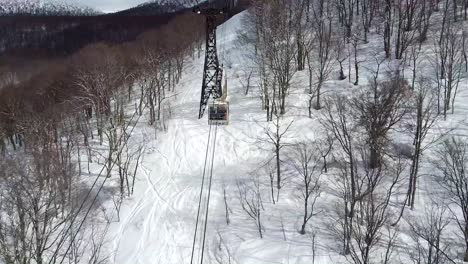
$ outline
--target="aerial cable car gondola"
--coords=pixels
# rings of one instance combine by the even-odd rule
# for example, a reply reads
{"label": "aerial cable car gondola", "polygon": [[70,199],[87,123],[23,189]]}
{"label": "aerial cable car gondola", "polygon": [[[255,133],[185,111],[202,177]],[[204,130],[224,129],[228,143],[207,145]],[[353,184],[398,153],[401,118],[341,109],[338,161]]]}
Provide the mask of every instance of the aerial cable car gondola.
{"label": "aerial cable car gondola", "polygon": [[229,102],[227,99],[227,78],[223,75],[224,79],[223,86],[223,92],[221,97],[217,99],[214,99],[212,104],[209,105],[209,110],[208,123],[211,125],[228,125],[229,123]]}

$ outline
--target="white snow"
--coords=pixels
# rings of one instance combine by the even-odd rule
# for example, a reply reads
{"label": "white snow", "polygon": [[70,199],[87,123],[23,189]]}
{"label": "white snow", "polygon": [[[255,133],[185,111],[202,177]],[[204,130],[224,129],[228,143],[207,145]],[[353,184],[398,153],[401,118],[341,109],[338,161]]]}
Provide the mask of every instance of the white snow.
{"label": "white snow", "polygon": [[[197,119],[203,66],[203,57],[191,61],[186,65],[183,77],[175,90],[176,95],[171,101],[172,116],[167,132],[159,132],[156,140],[154,129],[143,123],[137,128],[137,134],[145,143],[145,154],[135,188],[135,194],[123,203],[119,222],[112,223],[107,238],[107,250],[112,264],[175,264],[190,263],[190,259],[195,222],[209,128],[206,118]],[[256,143],[263,134],[263,129],[266,125],[265,114],[261,109],[258,92],[255,88],[245,97],[240,81],[246,66],[245,49],[236,42],[244,12],[233,18],[218,29],[220,56],[227,72],[231,117],[229,126],[219,127],[214,164],[214,175],[208,225],[207,242],[208,253],[205,263],[216,263],[215,254],[223,254],[219,249],[220,237],[238,264],[283,263],[312,263],[311,235],[299,235],[302,209],[294,194],[295,188],[289,177],[285,178],[286,186],[282,189],[279,203],[274,205],[270,201],[268,194],[268,185],[261,187],[265,190],[263,220],[265,229],[264,238],[260,239],[253,221],[247,217],[240,207],[237,191],[237,182],[245,181],[257,172],[267,185],[269,180],[261,168],[271,155]],[[295,84],[288,100],[290,107],[285,119],[294,122],[287,140],[294,142],[319,136],[318,112],[311,120],[307,115],[307,98],[302,95],[307,85],[306,72],[299,72],[295,78]],[[311,227],[318,232],[316,264],[337,263],[345,261],[343,257],[334,252],[333,248],[339,247],[338,243],[327,235],[327,225],[330,221],[329,212],[335,209],[331,199],[324,194],[319,203],[324,213],[312,219]],[[465,135],[468,128],[466,120],[468,93],[466,78],[460,85],[455,114],[449,116],[449,120],[439,125],[444,127],[459,126],[458,132]],[[335,81],[333,75],[324,87],[328,91],[344,91],[355,89],[346,81]],[[375,53],[375,47],[381,48],[372,41],[381,41],[376,37],[359,49],[362,57]],[[227,226],[224,215],[223,185],[225,186],[231,211],[231,222]],[[368,76],[364,67],[371,68],[376,61],[369,57],[361,67],[361,83],[365,83]],[[332,191],[330,186],[325,186],[325,193]]]}

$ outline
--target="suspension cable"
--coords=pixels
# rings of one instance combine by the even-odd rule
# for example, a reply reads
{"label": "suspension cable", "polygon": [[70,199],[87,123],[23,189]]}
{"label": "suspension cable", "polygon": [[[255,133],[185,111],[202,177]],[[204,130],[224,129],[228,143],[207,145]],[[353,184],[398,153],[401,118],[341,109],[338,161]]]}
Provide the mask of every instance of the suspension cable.
{"label": "suspension cable", "polygon": [[[114,167],[115,163],[114,161],[110,166],[111,167],[103,166],[101,169],[95,180],[83,199],[77,211],[73,216],[70,223],[68,227],[62,230],[59,235],[60,239],[55,251],[49,261],[49,264],[56,260],[58,254],[61,247],[65,241],[67,234],[71,229],[73,225],[77,219],[79,214],[84,208],[85,204],[87,200],[90,196],[100,177],[106,168],[110,170]],[[88,209],[86,214],[78,228],[76,234],[72,238],[70,244],[73,243],[76,236],[87,217],[93,205],[103,186],[107,182],[107,177],[106,177],[99,188],[95,198]],[[131,117],[129,122],[125,128],[125,130],[130,126],[131,122],[138,112],[136,110]],[[125,133],[124,133],[119,136],[118,142],[119,146],[122,140]],[[120,154],[123,150],[127,143],[128,142],[124,142],[124,144],[118,152]],[[142,116],[138,116],[136,122],[137,124]],[[135,126],[131,129],[130,134],[134,131]],[[68,252],[69,247],[64,255],[65,257]],[[144,108],[145,110],[147,106],[145,104]],[[57,241],[58,238],[53,242]]]}
{"label": "suspension cable", "polygon": [[[58,263],[62,264],[71,247],[79,232],[87,218],[95,203],[106,182],[110,177],[105,177],[98,190],[86,212],[82,220],[79,224],[77,230],[74,235],[72,235],[70,242],[60,262]],[[122,146],[118,152],[118,155],[120,155],[126,146],[129,140],[125,140]],[[130,126],[131,122],[136,115],[138,111],[135,111],[125,129],[125,130]],[[108,170],[112,170],[116,163],[117,162],[112,162],[108,168]],[[136,126],[135,124],[131,129],[129,134],[130,136],[133,132]],[[123,137],[126,133],[122,133],[119,138],[120,143]],[[142,116],[138,116],[136,120],[136,124],[138,123],[141,117]],[[74,224],[74,221],[70,224],[69,229],[71,229],[73,224]],[[104,166],[100,174],[101,174],[103,170],[103,169],[108,166]],[[57,251],[53,253],[55,256],[58,251]],[[59,247],[56,248],[59,249]],[[91,188],[90,191],[92,190]]]}
{"label": "suspension cable", "polygon": [[200,190],[199,200],[198,205],[196,222],[192,247],[191,259],[190,263],[193,264],[194,254],[196,241],[198,228],[200,213],[201,209],[203,192],[205,179],[206,169],[207,165],[208,157],[210,142],[211,136],[212,126],[210,123],[209,130],[208,139],[206,149],[205,159],[204,163],[204,167],[202,177],[202,182]]}
{"label": "suspension cable", "polygon": [[210,176],[208,190],[208,194],[206,208],[205,218],[204,229],[202,246],[201,259],[201,263],[199,264],[203,264],[204,256],[205,243],[207,230],[208,217],[210,200],[212,183],[213,176],[214,158],[215,157],[216,141],[218,128],[218,124],[216,124],[215,129],[214,142],[211,160]]}

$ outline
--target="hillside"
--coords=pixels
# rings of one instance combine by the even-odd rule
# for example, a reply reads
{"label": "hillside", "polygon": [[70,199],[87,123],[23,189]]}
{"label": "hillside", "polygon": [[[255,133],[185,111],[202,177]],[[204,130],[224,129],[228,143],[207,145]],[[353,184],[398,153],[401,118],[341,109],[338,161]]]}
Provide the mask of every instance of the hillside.
{"label": "hillside", "polygon": [[[245,75],[250,68],[248,61],[251,47],[240,45],[239,38],[242,28],[242,21],[246,16],[245,12],[231,19],[218,29],[220,56],[227,72],[231,113],[229,125],[217,128],[213,169],[213,182],[209,215],[205,257],[209,263],[313,263],[347,263],[346,258],[339,253],[339,247],[331,229],[336,218],[335,211],[340,198],[336,192],[339,170],[335,167],[322,175],[321,192],[315,208],[317,215],[310,221],[306,236],[299,234],[301,223],[301,193],[298,189],[300,185],[290,160],[294,155],[294,143],[323,141],[324,132],[321,122],[326,110],[312,111],[312,117],[308,118],[307,74],[303,71],[294,76],[292,89],[287,100],[287,112],[282,119],[284,126],[293,122],[283,141],[292,146],[284,149],[284,186],[275,204],[271,203],[268,173],[269,160],[273,157],[265,130],[273,125],[265,122],[265,112],[260,108],[259,90],[254,85],[249,93],[245,96]],[[193,60],[184,69],[186,74],[175,89],[174,97],[170,102],[172,114],[166,133],[159,134],[157,140],[146,141],[154,133],[143,126],[138,134],[145,143],[146,152],[142,165],[142,173],[137,178],[138,193],[122,205],[120,222],[111,224],[108,237],[112,263],[189,263],[190,259],[205,152],[210,129],[205,118],[196,120],[202,72],[203,58]],[[416,208],[414,212],[408,211],[404,221],[396,230],[395,246],[390,263],[407,263],[412,239],[406,223],[423,216],[438,189],[434,188],[430,173],[433,155],[431,150],[422,162],[422,182],[417,191]],[[329,99],[335,94],[351,96],[365,89],[372,77],[372,69],[377,69],[376,59],[367,54],[379,54],[378,35],[370,34],[369,43],[359,46],[359,59],[363,64],[358,87],[346,80],[338,81],[338,65],[334,64],[330,80],[324,83],[324,93]],[[447,121],[440,120],[428,134],[435,136],[449,132],[465,137],[468,128],[466,103],[468,98],[468,84],[465,73],[455,103],[455,113],[448,116]],[[262,212],[263,238],[259,237],[255,223],[243,209],[239,194],[243,185],[249,188],[259,188],[262,201]],[[391,212],[398,215],[398,204],[404,199],[405,185],[401,179]],[[409,138],[408,133],[395,131],[393,136],[398,144],[405,144]],[[393,60],[385,63],[383,75],[387,74],[400,62]],[[430,74],[429,64],[421,68],[420,72]],[[431,48],[425,47],[423,57],[431,55]],[[195,248],[195,258],[199,257],[200,242]],[[229,224],[226,223],[226,209],[229,213]],[[409,68],[404,74],[409,77],[411,73]],[[348,62],[344,62],[344,69],[348,68]],[[382,243],[389,240],[383,236]],[[202,206],[202,213],[207,208]]]}
{"label": "hillside", "polygon": [[[0,120],[0,264],[34,263],[115,264],[268,264],[459,264],[468,262],[468,66],[468,1],[371,0],[349,1],[315,0],[252,0],[247,11],[243,1],[228,20],[217,27],[217,53],[223,69],[230,111],[228,125],[208,125],[208,111],[198,120],[205,56],[202,19],[184,5],[157,1],[114,14],[83,18],[87,22],[63,30],[72,48],[67,59],[29,66],[30,75],[19,80],[12,71],[0,76]],[[94,35],[80,36],[81,42],[72,37],[78,32],[94,32],[115,40],[114,45],[103,43],[86,46],[87,41],[97,41]],[[155,24],[167,26],[139,34],[155,25],[144,23],[163,10]],[[130,17],[134,24],[129,30],[126,26]],[[30,21],[23,20],[26,29]]]}

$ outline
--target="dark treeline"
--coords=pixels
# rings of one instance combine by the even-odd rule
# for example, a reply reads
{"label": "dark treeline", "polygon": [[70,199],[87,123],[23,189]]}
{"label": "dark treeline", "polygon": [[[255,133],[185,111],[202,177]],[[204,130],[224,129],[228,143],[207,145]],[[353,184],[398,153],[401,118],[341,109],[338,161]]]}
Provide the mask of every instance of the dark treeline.
{"label": "dark treeline", "polygon": [[0,50],[6,53],[23,54],[33,51],[37,52],[39,51],[51,55],[63,55],[70,54],[74,52],[88,44],[98,42],[106,42],[115,44],[135,40],[137,36],[144,32],[158,27],[167,23],[172,18],[181,14],[179,13],[168,14],[155,16],[44,16],[0,17]]}
{"label": "dark treeline", "polygon": [[[192,10],[181,5],[160,5],[156,3],[149,3],[112,14],[102,15],[87,9],[77,9],[52,6],[44,12],[44,8],[27,12],[15,11],[20,12],[15,15],[13,10],[0,16],[0,54],[13,54],[17,56],[24,56],[25,54],[38,53],[50,56],[68,55],[91,43],[102,42],[116,44],[135,40],[137,36],[146,31],[160,27],[172,19]],[[233,11],[238,13],[241,9]],[[71,12],[66,10],[76,10]]]}
{"label": "dark treeline", "polygon": [[[205,29],[205,18],[187,10],[172,15],[157,17],[139,16],[118,18],[114,16],[79,18],[86,22],[74,27],[75,30],[63,30],[64,43],[69,43],[69,47],[77,50],[69,56],[59,56],[52,60],[40,57],[33,60],[3,55],[4,63],[0,63],[0,136],[15,147],[22,145],[21,136],[27,129],[27,121],[22,120],[31,116],[45,114],[49,117],[52,112],[60,112],[62,116],[73,115],[84,110],[90,118],[93,112],[105,111],[100,107],[108,108],[114,92],[127,86],[130,100],[131,87],[142,79],[147,82],[150,74],[152,78],[163,78],[164,85],[161,80],[150,80],[151,85],[162,85],[171,90],[181,76],[183,64],[187,56],[201,55],[201,50]],[[25,26],[31,25],[31,21],[36,21],[38,29],[41,23],[49,22],[53,24],[63,18],[62,28],[68,23],[70,25],[76,22],[77,17],[58,17],[54,19],[50,17],[19,17],[9,22]],[[102,36],[119,39],[120,45],[99,39],[90,32],[102,32]],[[249,1],[240,1],[238,5],[232,9],[232,16],[246,7]],[[59,45],[44,38],[40,43],[53,46]],[[100,80],[90,80],[93,74],[99,75]],[[135,41],[123,42],[131,34]],[[154,29],[148,29],[158,23],[163,25]],[[106,21],[106,25],[95,23],[97,20]],[[113,30],[104,32],[105,25]],[[0,141],[0,149],[4,149],[3,141]],[[62,27],[55,24],[57,32]],[[8,21],[8,18],[0,18],[0,21]],[[86,40],[90,40],[92,44],[86,45]],[[84,78],[89,83],[83,84]],[[139,27],[147,21],[147,25]],[[86,26],[91,31],[86,31]],[[84,28],[81,32],[78,28]]]}
{"label": "dark treeline", "polygon": [[[90,104],[94,106],[101,105],[97,100],[109,103],[112,92],[127,83],[130,87],[140,76],[146,66],[143,62],[148,58],[149,54],[158,55],[158,62],[171,61],[187,55],[187,50],[195,50],[195,44],[202,36],[204,25],[204,19],[188,11],[167,22],[165,26],[140,34],[135,41],[119,45],[100,42],[88,45],[66,58],[39,62],[36,69],[30,69],[30,73],[23,70],[13,71],[6,66],[2,74],[10,76],[10,78],[3,78],[3,87],[0,91],[1,111],[0,122],[2,129],[11,142],[15,139],[20,139],[22,132],[25,128],[20,120],[31,115],[38,115],[42,113],[49,115],[51,111],[63,113],[87,110]],[[98,74],[106,75],[104,79],[113,80],[104,84],[108,87],[97,87],[102,84],[93,83],[86,87],[79,82],[84,78],[88,78],[93,70]],[[93,96],[90,90],[103,89],[107,92],[100,91],[95,93],[108,98],[87,98]],[[13,146],[22,145],[21,141],[17,141]],[[117,31],[120,25],[113,25]],[[170,67],[175,69],[175,61]],[[90,103],[83,104],[83,100]],[[66,41],[72,43],[72,39]]]}
{"label": "dark treeline", "polygon": [[[101,71],[113,82],[105,84],[107,90],[118,89],[123,85],[130,87],[153,67],[150,71],[164,67],[163,76],[167,79],[168,87],[174,86],[181,74],[185,58],[191,52],[198,50],[199,57],[204,38],[205,18],[194,14],[190,8],[175,13],[158,16],[89,16],[49,17],[20,16],[15,18],[9,17],[0,17],[0,24],[9,24],[9,26],[0,28],[0,36],[8,36],[12,38],[4,43],[17,43],[26,47],[30,45],[31,50],[19,54],[27,57],[15,57],[16,53],[0,56],[0,130],[12,144],[25,127],[18,125],[19,119],[30,114],[46,113],[57,107],[63,108],[66,103],[68,110],[60,109],[61,114],[68,111],[76,113],[76,106],[81,110],[88,110],[90,104],[94,106],[99,104],[93,99],[87,100],[87,104],[82,104],[83,97],[89,97],[92,92],[83,90],[83,85],[77,85],[82,78],[82,73],[94,69]],[[34,51],[35,47],[39,50],[44,49],[48,52],[59,52],[72,53],[68,56],[58,56],[51,60],[47,53],[40,55]],[[231,9],[231,15],[237,14],[248,5],[248,1],[239,1],[237,6]],[[13,28],[30,29],[22,35],[6,29]],[[109,96],[102,100],[109,102],[112,92],[106,92]],[[73,102],[78,96],[81,102]],[[22,145],[19,140],[13,146]],[[35,57],[31,61],[28,56]],[[127,41],[130,37],[134,41]],[[99,86],[95,84],[88,86]]]}

